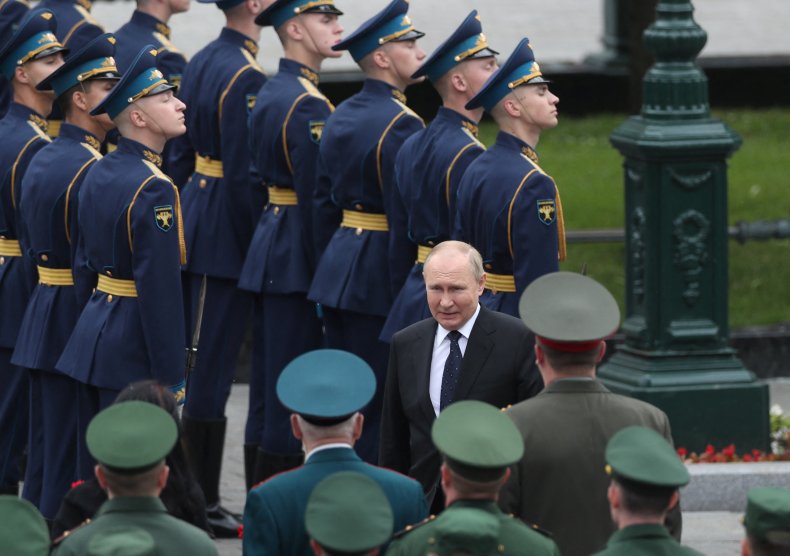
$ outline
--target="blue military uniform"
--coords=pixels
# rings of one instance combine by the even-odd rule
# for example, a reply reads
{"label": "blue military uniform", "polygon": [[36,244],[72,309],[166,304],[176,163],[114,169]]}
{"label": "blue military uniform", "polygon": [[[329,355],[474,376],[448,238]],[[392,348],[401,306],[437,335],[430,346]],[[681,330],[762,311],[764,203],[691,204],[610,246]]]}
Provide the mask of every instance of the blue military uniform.
{"label": "blue military uniform", "polygon": [[[169,168],[176,184],[183,187],[185,233],[190,252],[183,276],[188,328],[193,331],[202,281],[206,282],[200,353],[189,383],[190,392],[184,412],[183,424],[188,457],[206,497],[210,521],[215,530],[223,529],[225,535],[235,535],[236,522],[222,524],[211,519],[219,505],[219,478],[226,426],[225,409],[252,303],[251,295],[236,288],[253,231],[266,199],[259,178],[253,173],[248,140],[247,119],[256,97],[266,78],[255,58],[258,52],[257,43],[250,37],[225,26],[218,37],[195,55],[185,69],[178,96],[186,103],[187,135],[173,141]],[[222,0],[216,5],[223,10],[235,7],[242,0]]]}
{"label": "blue military uniform", "polygon": [[[8,37],[12,36],[16,26],[19,22],[29,10],[28,4],[20,0],[0,0],[0,37]],[[0,75],[0,119],[4,116],[12,100],[13,94],[10,84],[4,76]],[[0,47],[2,47],[3,40],[0,40]]]}
{"label": "blue military uniform", "polygon": [[[403,283],[391,280],[393,276],[405,276],[396,269],[412,267],[414,257],[405,251],[397,261],[388,256],[389,230],[387,217],[395,190],[393,169],[396,155],[406,138],[425,127],[422,120],[406,106],[406,96],[391,84],[367,78],[361,91],[339,105],[326,124],[320,146],[320,173],[314,200],[314,233],[317,253],[320,257],[308,298],[321,304],[324,309],[328,345],[355,353],[367,361],[375,371],[380,385],[377,394],[365,413],[368,427],[358,449],[366,461],[377,462],[378,444],[378,429],[388,347],[378,339],[395,295]],[[357,62],[387,41],[413,40],[424,35],[415,29],[406,13],[408,5],[404,0],[395,0],[381,12],[365,23],[344,41],[333,46],[337,50],[349,50]]]}
{"label": "blue military uniform", "polygon": [[[41,0],[37,8],[44,8],[52,11],[57,22],[55,33],[60,42],[72,51],[78,50],[103,33],[104,31],[100,23],[91,16],[92,0]],[[47,132],[53,138],[58,136],[63,117],[59,106],[55,103],[48,118],[49,126]]]}
{"label": "blue military uniform", "polygon": [[[37,263],[39,279],[27,306],[11,363],[30,370],[31,399],[27,471],[23,496],[39,507],[46,519],[54,518],[63,497],[76,478],[89,478],[93,468],[87,460],[81,470],[77,469],[77,457],[79,412],[74,403],[81,383],[55,370],[55,365],[72,331],[82,307],[77,298],[86,299],[90,292],[76,293],[74,275],[82,273],[81,285],[91,282],[84,263],[74,258],[79,238],[77,219],[77,195],[87,172],[100,157],[100,139],[75,125],[64,123],[58,138],[34,156],[18,191],[19,213],[27,231],[26,253]],[[112,35],[104,34],[69,56],[64,64],[38,85],[39,90],[53,89],[57,98],[78,84],[93,79],[116,79],[120,77],[113,63],[114,41]]]}
{"label": "blue military uniform", "polygon": [[[525,288],[536,278],[558,270],[559,262],[565,258],[564,224],[559,192],[553,180],[538,164],[538,158],[533,147],[508,132],[500,131],[493,146],[470,165],[459,184],[455,230],[455,238],[470,243],[481,253],[487,275],[486,292],[480,301],[491,309],[518,316],[518,300]],[[488,112],[516,86],[544,82],[528,41],[524,38],[502,66],[467,105],[468,109],[483,106]]]}
{"label": "blue military uniform", "polygon": [[[248,485],[301,462],[300,445],[290,435],[289,413],[278,403],[274,387],[280,372],[292,360],[301,354],[322,347],[322,329],[315,303],[306,298],[315,267],[312,239],[312,202],[317,173],[318,151],[324,124],[335,107],[318,89],[318,75],[315,70],[284,57],[280,61],[278,74],[267,81],[258,93],[249,121],[252,157],[261,179],[269,190],[269,203],[264,210],[253,235],[239,280],[239,288],[261,294],[256,300],[255,321],[258,329],[250,381],[250,399],[245,436],[245,459],[248,469]],[[278,28],[297,14],[308,13],[342,14],[331,1],[317,5],[309,0],[279,0],[271,5],[255,19],[258,24]],[[260,461],[252,466],[253,458]]]}
{"label": "blue military uniform", "polygon": [[[186,258],[178,190],[160,169],[161,155],[141,143],[122,137],[116,150],[95,163],[83,182],[78,199],[79,234],[81,239],[76,259],[84,258],[96,281],[96,289],[87,301],[56,368],[91,387],[92,399],[79,401],[91,405],[94,413],[112,402],[119,391],[133,381],[153,378],[166,385],[182,400],[184,396],[184,328],[180,268]],[[119,82],[91,113],[95,115],[105,112],[114,120],[136,99],[165,92],[173,88],[156,68],[156,50],[150,47],[143,50]]]}
{"label": "blue military uniform", "polygon": [[[396,277],[396,281],[405,281],[393,304],[381,335],[381,340],[389,342],[393,334],[407,326],[430,316],[422,273],[424,260],[431,248],[441,242],[450,239],[454,220],[457,187],[469,164],[486,149],[478,139],[478,127],[476,122],[453,110],[442,106],[429,126],[408,138],[398,154],[395,165],[397,190],[388,214],[390,229],[390,251],[396,259],[406,251],[415,262],[405,277]],[[436,82],[455,66],[467,60],[494,56],[499,53],[490,48],[484,35],[477,11],[473,10],[448,39],[431,54],[414,76],[426,75],[432,82]]]}
{"label": "blue military uniform", "polygon": [[[10,362],[26,306],[36,280],[35,263],[22,256],[27,250],[25,229],[19,219],[18,192],[23,178],[34,155],[51,141],[46,134],[46,121],[43,115],[20,103],[12,102],[5,117],[0,122],[0,315],[0,379],[2,386],[0,390],[0,488],[15,493],[18,479],[18,461],[24,447],[27,428],[28,400],[28,373]],[[28,13],[13,34],[0,49],[0,72],[11,83],[17,66],[32,60],[43,58],[65,50],[54,34],[55,22],[53,14],[46,10],[36,10]]]}
{"label": "blue military uniform", "polygon": [[[323,479],[339,471],[354,471],[373,479],[381,488],[391,504],[395,528],[401,529],[424,518],[427,512],[421,486],[416,481],[393,471],[373,466],[363,462],[348,442],[339,442],[325,447],[319,446],[307,455],[306,463],[301,467],[272,477],[249,492],[245,506],[243,551],[246,556],[312,555],[305,526],[305,512],[311,491]],[[302,355],[289,364],[279,377],[277,387],[279,401],[286,407],[317,428],[339,424],[349,419],[370,401],[376,388],[375,378],[371,368],[359,357],[337,350],[317,350]]]}

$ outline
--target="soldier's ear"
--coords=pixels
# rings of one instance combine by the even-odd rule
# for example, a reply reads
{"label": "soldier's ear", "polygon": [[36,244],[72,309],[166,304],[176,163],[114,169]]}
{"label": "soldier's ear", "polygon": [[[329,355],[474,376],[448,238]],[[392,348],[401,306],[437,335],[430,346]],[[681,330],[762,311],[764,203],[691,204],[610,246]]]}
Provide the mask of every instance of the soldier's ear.
{"label": "soldier's ear", "polygon": [[371,56],[374,66],[380,69],[389,69],[391,66],[391,60],[385,48],[379,48],[373,52]]}
{"label": "soldier's ear", "polygon": [[31,80],[25,68],[24,64],[16,66],[14,73],[14,78],[21,83],[30,84]]}

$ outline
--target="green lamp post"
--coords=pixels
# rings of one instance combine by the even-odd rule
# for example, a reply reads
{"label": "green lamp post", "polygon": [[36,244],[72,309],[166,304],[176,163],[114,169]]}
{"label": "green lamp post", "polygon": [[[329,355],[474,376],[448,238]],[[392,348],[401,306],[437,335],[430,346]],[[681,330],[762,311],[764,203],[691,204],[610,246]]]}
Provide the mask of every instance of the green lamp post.
{"label": "green lamp post", "polygon": [[669,413],[676,445],[701,451],[709,442],[718,448],[734,442],[738,451],[769,448],[768,389],[742,363],[728,345],[727,158],[741,145],[740,137],[720,121],[710,117],[706,76],[694,61],[706,42],[706,33],[693,19],[693,6],[689,0],[659,0],[656,21],[645,31],[645,41],[657,60],[645,76],[642,114],[631,117],[611,134],[611,142],[624,156],[626,213],[626,315],[622,326],[626,341],[599,371],[599,376],[611,389],[649,402]]}

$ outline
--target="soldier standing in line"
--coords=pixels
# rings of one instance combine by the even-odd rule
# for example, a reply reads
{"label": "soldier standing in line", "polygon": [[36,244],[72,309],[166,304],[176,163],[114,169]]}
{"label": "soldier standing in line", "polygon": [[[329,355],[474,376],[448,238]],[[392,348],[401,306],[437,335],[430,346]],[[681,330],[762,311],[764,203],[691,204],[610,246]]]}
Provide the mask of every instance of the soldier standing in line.
{"label": "soldier standing in line", "polygon": [[170,168],[176,184],[183,187],[185,231],[190,251],[183,277],[188,330],[194,329],[201,288],[205,282],[200,354],[190,381],[190,390],[183,416],[183,430],[188,459],[206,497],[210,524],[218,535],[236,537],[239,520],[220,505],[219,484],[226,425],[225,407],[236,368],[237,359],[252,306],[252,296],[237,287],[245,255],[264,202],[260,180],[252,171],[247,120],[258,93],[266,78],[256,59],[261,28],[254,20],[264,7],[262,0],[218,0],[215,5],[222,10],[227,22],[219,37],[196,54],[185,69],[179,95],[189,106],[186,112],[188,135],[173,144]]}
{"label": "soldier standing in line", "polygon": [[390,230],[390,251],[394,259],[406,251],[415,262],[393,304],[381,335],[382,341],[389,342],[394,333],[431,315],[426,301],[423,262],[432,247],[450,238],[455,214],[455,200],[458,184],[466,169],[485,149],[478,139],[478,125],[483,109],[466,110],[465,105],[480,89],[497,67],[494,50],[489,47],[476,10],[473,10],[449,38],[432,53],[413,77],[427,76],[442,98],[443,103],[434,119],[427,128],[409,137],[398,153],[395,166],[397,190],[388,214]]}
{"label": "soldier standing in line", "polygon": [[26,230],[28,254],[33,257],[38,269],[39,283],[34,289],[21,324],[12,363],[29,370],[31,398],[27,464],[23,496],[38,507],[46,519],[53,519],[65,494],[74,480],[88,477],[92,466],[84,465],[81,473],[78,469],[78,407],[74,404],[82,383],[55,370],[55,365],[71,333],[82,308],[77,299],[87,299],[90,291],[76,292],[74,274],[82,275],[81,284],[90,283],[85,263],[74,258],[79,240],[77,220],[77,196],[87,172],[100,157],[99,149],[106,132],[115,126],[106,114],[91,116],[90,111],[101,103],[120,77],[114,64],[114,37],[106,33],[68,56],[65,63],[37,86],[40,91],[52,88],[65,120],[58,137],[34,157],[18,191],[19,214]]}
{"label": "soldier standing in line", "polygon": [[[27,13],[12,36],[0,48],[0,70],[11,86],[14,98],[6,115],[0,122],[0,261],[0,375],[2,383],[0,390],[0,493],[17,494],[19,478],[19,464],[26,441],[29,387],[28,373],[10,362],[28,300],[36,282],[36,270],[32,260],[24,256],[27,247],[24,227],[19,219],[17,191],[34,155],[51,141],[46,134],[47,124],[45,119],[52,107],[53,91],[40,91],[35,87],[63,63],[63,47],[54,34],[56,23],[53,13],[47,10],[35,10]],[[4,10],[15,8],[7,5]]]}
{"label": "soldier standing in line", "polygon": [[[0,37],[8,37],[12,36],[18,23],[25,15],[29,10],[27,2],[22,0],[0,0]],[[12,99],[13,93],[10,84],[2,74],[0,74],[0,119],[4,116]],[[2,46],[2,40],[0,40],[0,49]]]}
{"label": "soldier standing in line", "polygon": [[557,126],[557,97],[553,95],[536,62],[528,39],[523,39],[508,59],[466,106],[470,111],[482,107],[491,114],[500,129],[495,144],[469,166],[458,188],[455,234],[456,238],[471,244],[481,252],[487,277],[485,294],[480,301],[489,308],[518,317],[518,297],[535,278],[559,270],[558,261],[565,259],[565,231],[559,192],[553,180],[539,165],[535,149],[542,131]]}
{"label": "soldier standing in line", "polygon": [[779,556],[790,552],[790,490],[777,488],[758,487],[751,490],[748,495],[746,512],[743,521],[746,531],[746,535],[741,544],[743,556]]}
{"label": "soldier standing in line", "polygon": [[[111,404],[123,388],[135,381],[154,378],[169,388],[182,404],[185,396],[184,365],[184,327],[181,291],[181,267],[186,257],[179,194],[171,180],[160,170],[161,150],[168,139],[184,133],[184,106],[173,94],[173,87],[156,67],[156,49],[151,45],[142,51],[103,101],[90,112],[95,116],[106,112],[116,125],[121,137],[117,150],[94,163],[83,182],[78,198],[79,243],[74,260],[83,261],[91,273],[90,283],[76,283],[76,291],[89,295],[89,299],[77,299],[84,307],[55,368],[88,386],[79,390],[80,413],[91,416]],[[88,423],[80,422],[82,431]]]}
{"label": "soldier standing in line", "polygon": [[318,72],[324,59],[342,56],[331,48],[337,43],[343,30],[337,17],[343,13],[330,0],[318,3],[307,0],[277,0],[255,19],[259,25],[274,27],[286,53],[280,61],[278,74],[266,82],[259,92],[250,119],[250,139],[253,161],[269,193],[269,203],[262,213],[251,242],[239,280],[239,288],[259,294],[255,306],[256,336],[250,385],[250,396],[245,439],[245,474],[248,487],[276,473],[299,465],[302,461],[301,446],[290,434],[289,414],[277,401],[275,386],[280,372],[292,360],[301,354],[321,347],[322,331],[315,304],[306,298],[315,267],[312,240],[312,202],[315,186],[318,151],[324,124],[335,107],[318,89]]}
{"label": "soldier standing in line", "polygon": [[314,230],[316,254],[320,257],[308,298],[322,304],[328,347],[349,351],[365,359],[376,372],[378,386],[376,395],[365,411],[367,423],[366,432],[358,445],[360,454],[366,461],[377,462],[378,432],[387,361],[387,345],[378,339],[395,295],[403,284],[391,281],[393,276],[406,277],[404,272],[396,272],[395,267],[410,268],[414,258],[406,251],[396,264],[388,256],[389,230],[387,217],[395,190],[393,169],[396,155],[406,138],[424,127],[422,120],[406,106],[405,87],[422,80],[412,77],[425,55],[416,42],[423,34],[415,29],[407,13],[409,3],[404,0],[393,0],[386,8],[364,23],[352,34],[333,48],[339,51],[348,49],[366,76],[362,90],[341,104],[329,119],[322,135],[319,160],[319,173],[314,202]]}

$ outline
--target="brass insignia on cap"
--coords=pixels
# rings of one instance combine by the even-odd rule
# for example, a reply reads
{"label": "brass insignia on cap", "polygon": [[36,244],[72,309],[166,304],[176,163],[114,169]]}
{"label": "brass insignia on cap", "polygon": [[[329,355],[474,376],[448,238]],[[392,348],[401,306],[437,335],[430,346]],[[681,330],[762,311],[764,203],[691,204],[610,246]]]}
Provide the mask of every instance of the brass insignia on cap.
{"label": "brass insignia on cap", "polygon": [[312,82],[316,87],[319,83],[319,77],[317,73],[307,68],[303,67],[300,69],[300,73],[306,78]]}
{"label": "brass insignia on cap", "polygon": [[411,25],[412,23],[412,21],[408,15],[404,15],[402,20],[402,24],[405,25]]}
{"label": "brass insignia on cap", "polygon": [[143,150],[143,156],[158,167],[161,167],[162,163],[162,157],[154,152],[147,150]]}
{"label": "brass insignia on cap", "polygon": [[151,81],[155,81],[161,79],[164,77],[161,71],[157,69],[155,69],[149,74],[148,79]]}
{"label": "brass insignia on cap", "polygon": [[556,205],[554,199],[537,200],[537,211],[540,222],[546,225],[554,224],[556,212]]}
{"label": "brass insignia on cap", "polygon": [[164,205],[160,206],[154,207],[155,223],[160,230],[167,232],[173,227],[173,205]]}
{"label": "brass insignia on cap", "polygon": [[42,34],[38,41],[38,44],[44,44],[50,42],[57,42],[57,38],[56,37],[53,33],[50,32]]}
{"label": "brass insignia on cap", "polygon": [[407,98],[405,94],[399,90],[397,89],[393,89],[392,92],[392,96],[401,102],[401,103],[406,104],[407,100]]}
{"label": "brass insignia on cap", "polygon": [[311,120],[309,123],[309,127],[311,139],[314,143],[319,144],[321,140],[325,124],[325,120],[315,121],[317,120]]}

